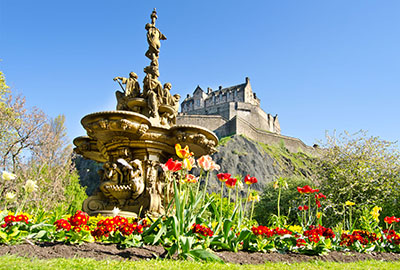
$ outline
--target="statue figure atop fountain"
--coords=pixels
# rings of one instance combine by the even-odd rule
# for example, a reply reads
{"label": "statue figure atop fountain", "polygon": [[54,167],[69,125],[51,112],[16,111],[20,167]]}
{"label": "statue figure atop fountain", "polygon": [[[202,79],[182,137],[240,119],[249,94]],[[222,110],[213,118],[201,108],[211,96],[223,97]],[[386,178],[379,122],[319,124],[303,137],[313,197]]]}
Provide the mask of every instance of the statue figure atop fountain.
{"label": "statue figure atop fountain", "polygon": [[[132,71],[129,78],[119,77],[115,77],[113,81],[118,81],[125,93],[118,91],[116,92],[117,102],[117,110],[122,110],[138,112],[149,117],[152,124],[170,127],[176,123],[176,117],[178,112],[180,96],[177,94],[173,96],[169,93],[172,87],[171,83],[165,83],[164,88],[158,78],[160,76],[159,69],[159,56],[161,44],[161,40],[166,40],[166,36],[155,26],[156,21],[158,17],[155,8],[150,17],[152,22],[146,24],[148,49],[144,55],[150,59],[150,64],[144,68],[145,76],[143,80],[143,92],[140,94],[140,86],[137,80],[137,75]],[[125,90],[120,82],[127,85]]]}

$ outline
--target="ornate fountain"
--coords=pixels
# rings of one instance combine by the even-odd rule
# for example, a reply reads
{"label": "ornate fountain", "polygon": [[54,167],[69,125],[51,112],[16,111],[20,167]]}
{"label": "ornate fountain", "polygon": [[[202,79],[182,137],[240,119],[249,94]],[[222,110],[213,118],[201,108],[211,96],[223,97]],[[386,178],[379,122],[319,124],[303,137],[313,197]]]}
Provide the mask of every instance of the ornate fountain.
{"label": "ornate fountain", "polygon": [[172,197],[165,194],[166,187],[171,184],[165,174],[160,165],[166,162],[169,157],[176,157],[174,144],[188,145],[195,157],[215,152],[218,139],[214,133],[201,127],[190,125],[176,125],[180,96],[176,94],[171,96],[171,83],[166,83],[162,86],[159,80],[159,68],[158,61],[161,41],[167,39],[156,26],[157,15],[155,8],[150,17],[152,22],[145,25],[149,47],[145,55],[151,60],[150,65],[144,68],[143,91],[138,81],[138,77],[134,72],[130,73],[128,78],[120,77],[115,77],[114,81],[118,82],[122,90],[116,92],[117,105],[115,111],[108,111],[92,113],[82,118],[81,122],[88,135],[75,138],[73,142],[75,146],[75,152],[86,158],[105,164],[99,172],[101,183],[97,192],[85,200],[83,204],[83,210],[91,215],[101,214],[105,216],[112,215],[112,210],[116,207],[121,210],[120,214],[127,216],[133,216],[147,214],[158,215],[163,214],[167,199]]}

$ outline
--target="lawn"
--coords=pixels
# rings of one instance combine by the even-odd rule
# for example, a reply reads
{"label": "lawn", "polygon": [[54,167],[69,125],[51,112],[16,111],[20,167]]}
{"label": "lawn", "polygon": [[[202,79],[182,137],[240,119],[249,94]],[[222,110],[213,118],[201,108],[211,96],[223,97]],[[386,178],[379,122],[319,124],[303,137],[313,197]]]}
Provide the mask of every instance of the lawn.
{"label": "lawn", "polygon": [[400,269],[400,262],[365,261],[361,262],[347,263],[326,262],[318,261],[303,263],[287,264],[289,263],[269,263],[262,265],[244,265],[230,264],[208,263],[185,261],[163,260],[135,261],[118,261],[106,260],[98,261],[91,259],[76,258],[76,259],[61,259],[42,260],[27,258],[12,256],[0,256],[0,269],[5,269],[9,270],[16,269],[49,269],[53,270],[62,269],[83,269],[88,270],[93,269],[95,270],[110,269],[116,270],[121,269],[135,269],[140,270],[155,269],[159,270],[164,269],[214,269],[212,270],[238,269],[324,269]]}

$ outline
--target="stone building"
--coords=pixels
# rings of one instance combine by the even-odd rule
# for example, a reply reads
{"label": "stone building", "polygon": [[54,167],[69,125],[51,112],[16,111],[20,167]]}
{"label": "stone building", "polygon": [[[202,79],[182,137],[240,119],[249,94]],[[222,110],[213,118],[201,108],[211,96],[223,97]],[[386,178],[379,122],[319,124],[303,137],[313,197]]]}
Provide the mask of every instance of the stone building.
{"label": "stone building", "polygon": [[260,107],[260,100],[253,91],[250,83],[250,79],[246,76],[245,83],[225,88],[221,86],[216,91],[208,87],[206,92],[198,85],[192,95],[188,94],[181,104],[181,111],[178,115],[177,120],[177,125],[196,125],[201,126],[213,131],[220,138],[236,134],[242,134],[254,140],[268,144],[278,144],[283,142],[288,150],[292,152],[297,152],[300,150],[304,152],[308,152],[312,151],[312,147],[307,146],[300,140],[296,138],[281,135],[281,130],[277,114],[274,116],[263,111]]}

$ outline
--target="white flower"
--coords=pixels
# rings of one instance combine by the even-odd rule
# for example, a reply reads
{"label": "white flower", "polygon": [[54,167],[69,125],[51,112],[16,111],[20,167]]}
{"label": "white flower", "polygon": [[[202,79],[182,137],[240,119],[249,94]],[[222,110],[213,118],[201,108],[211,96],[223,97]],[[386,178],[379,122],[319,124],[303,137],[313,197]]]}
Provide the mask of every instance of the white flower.
{"label": "white flower", "polygon": [[238,179],[237,183],[236,183],[238,187],[238,189],[242,189],[243,187],[243,182]]}
{"label": "white flower", "polygon": [[16,198],[16,194],[11,192],[7,192],[5,196],[6,201],[9,202],[14,202]]}
{"label": "white flower", "polygon": [[2,179],[6,181],[13,180],[17,177],[15,174],[7,172],[8,171],[3,171],[2,174]]}
{"label": "white flower", "polygon": [[24,186],[24,188],[27,193],[31,193],[37,190],[38,188],[37,183],[36,185],[36,181],[28,180],[27,180]]}
{"label": "white flower", "polygon": [[117,217],[120,212],[121,212],[119,208],[115,207],[114,207],[112,211],[112,213],[115,218],[116,215]]}

